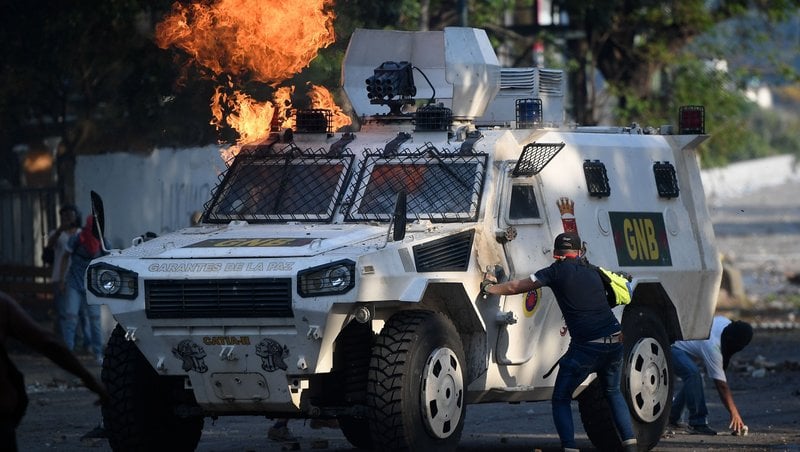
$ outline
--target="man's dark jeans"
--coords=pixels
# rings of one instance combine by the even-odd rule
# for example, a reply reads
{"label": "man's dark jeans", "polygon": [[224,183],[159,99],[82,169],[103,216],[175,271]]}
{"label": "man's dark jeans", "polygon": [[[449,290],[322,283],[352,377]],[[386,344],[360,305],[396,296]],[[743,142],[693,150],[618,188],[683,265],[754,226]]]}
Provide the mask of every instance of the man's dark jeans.
{"label": "man's dark jeans", "polygon": [[574,427],[572,419],[571,406],[572,395],[577,387],[593,372],[597,372],[598,379],[611,409],[615,424],[622,440],[635,438],[633,431],[629,409],[620,390],[621,367],[623,358],[623,345],[619,343],[608,344],[596,343],[571,343],[567,352],[559,361],[559,369],[555,384],[552,401],[552,410],[555,425],[563,448],[575,448]]}

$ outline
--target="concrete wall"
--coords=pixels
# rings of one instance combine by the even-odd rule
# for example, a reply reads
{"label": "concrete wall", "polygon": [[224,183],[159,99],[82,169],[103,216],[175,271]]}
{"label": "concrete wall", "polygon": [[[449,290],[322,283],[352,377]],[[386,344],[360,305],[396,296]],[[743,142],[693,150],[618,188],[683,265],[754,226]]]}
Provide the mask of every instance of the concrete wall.
{"label": "concrete wall", "polygon": [[75,185],[76,201],[84,216],[91,212],[90,191],[95,190],[104,200],[106,224],[106,237],[113,248],[126,248],[130,246],[132,239],[150,231],[159,235],[189,226],[193,212],[202,210],[218,180],[218,175],[226,168],[217,146],[207,146],[202,148],[174,149],[156,149],[148,155],[121,153],[81,156],[77,159]]}
{"label": "concrete wall", "polygon": [[712,204],[722,200],[733,198],[767,187],[777,186],[786,183],[800,180],[800,173],[795,155],[779,155],[765,158],[732,163],[724,167],[703,170],[701,175],[708,202]]}
{"label": "concrete wall", "polygon": [[[90,213],[90,190],[98,192],[104,198],[107,237],[113,248],[129,247],[132,239],[150,231],[160,234],[189,226],[192,212],[201,211],[225,166],[217,146],[207,146],[202,148],[174,149],[157,149],[148,155],[113,153],[78,157],[76,171],[76,184],[77,202],[84,215]],[[716,201],[741,195],[763,187],[800,179],[795,156],[781,155],[755,160],[735,163],[725,167],[703,170],[702,177],[708,201],[713,205]]]}

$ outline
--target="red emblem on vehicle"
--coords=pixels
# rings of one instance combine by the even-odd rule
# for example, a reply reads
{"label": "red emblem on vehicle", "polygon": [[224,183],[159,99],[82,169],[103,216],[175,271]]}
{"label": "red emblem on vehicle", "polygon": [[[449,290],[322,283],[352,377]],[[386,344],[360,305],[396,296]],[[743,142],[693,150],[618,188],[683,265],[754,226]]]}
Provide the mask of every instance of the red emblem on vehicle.
{"label": "red emblem on vehicle", "polygon": [[524,313],[526,317],[531,317],[535,311],[536,307],[538,306],[538,302],[541,296],[541,289],[535,289],[527,293],[524,299]]}

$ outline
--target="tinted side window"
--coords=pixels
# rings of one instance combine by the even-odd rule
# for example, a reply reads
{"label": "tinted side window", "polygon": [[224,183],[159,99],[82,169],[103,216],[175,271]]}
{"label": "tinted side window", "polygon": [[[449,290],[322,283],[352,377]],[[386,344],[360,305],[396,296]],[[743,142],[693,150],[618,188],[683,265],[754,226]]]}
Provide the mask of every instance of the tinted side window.
{"label": "tinted side window", "polygon": [[512,186],[510,205],[509,219],[540,218],[540,214],[533,185],[524,185],[516,184]]}

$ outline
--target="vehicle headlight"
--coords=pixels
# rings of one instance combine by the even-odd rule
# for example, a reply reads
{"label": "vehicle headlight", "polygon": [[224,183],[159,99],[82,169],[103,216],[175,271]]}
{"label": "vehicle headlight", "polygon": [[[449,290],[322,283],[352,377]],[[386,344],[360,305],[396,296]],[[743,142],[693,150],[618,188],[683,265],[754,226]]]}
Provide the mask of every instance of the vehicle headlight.
{"label": "vehicle headlight", "polygon": [[132,299],[136,298],[138,287],[138,274],[134,272],[104,263],[99,263],[88,268],[87,275],[87,288],[95,295],[101,297]]}
{"label": "vehicle headlight", "polygon": [[355,263],[350,260],[342,260],[298,272],[298,293],[304,297],[335,295],[342,294],[347,292],[355,286]]}

